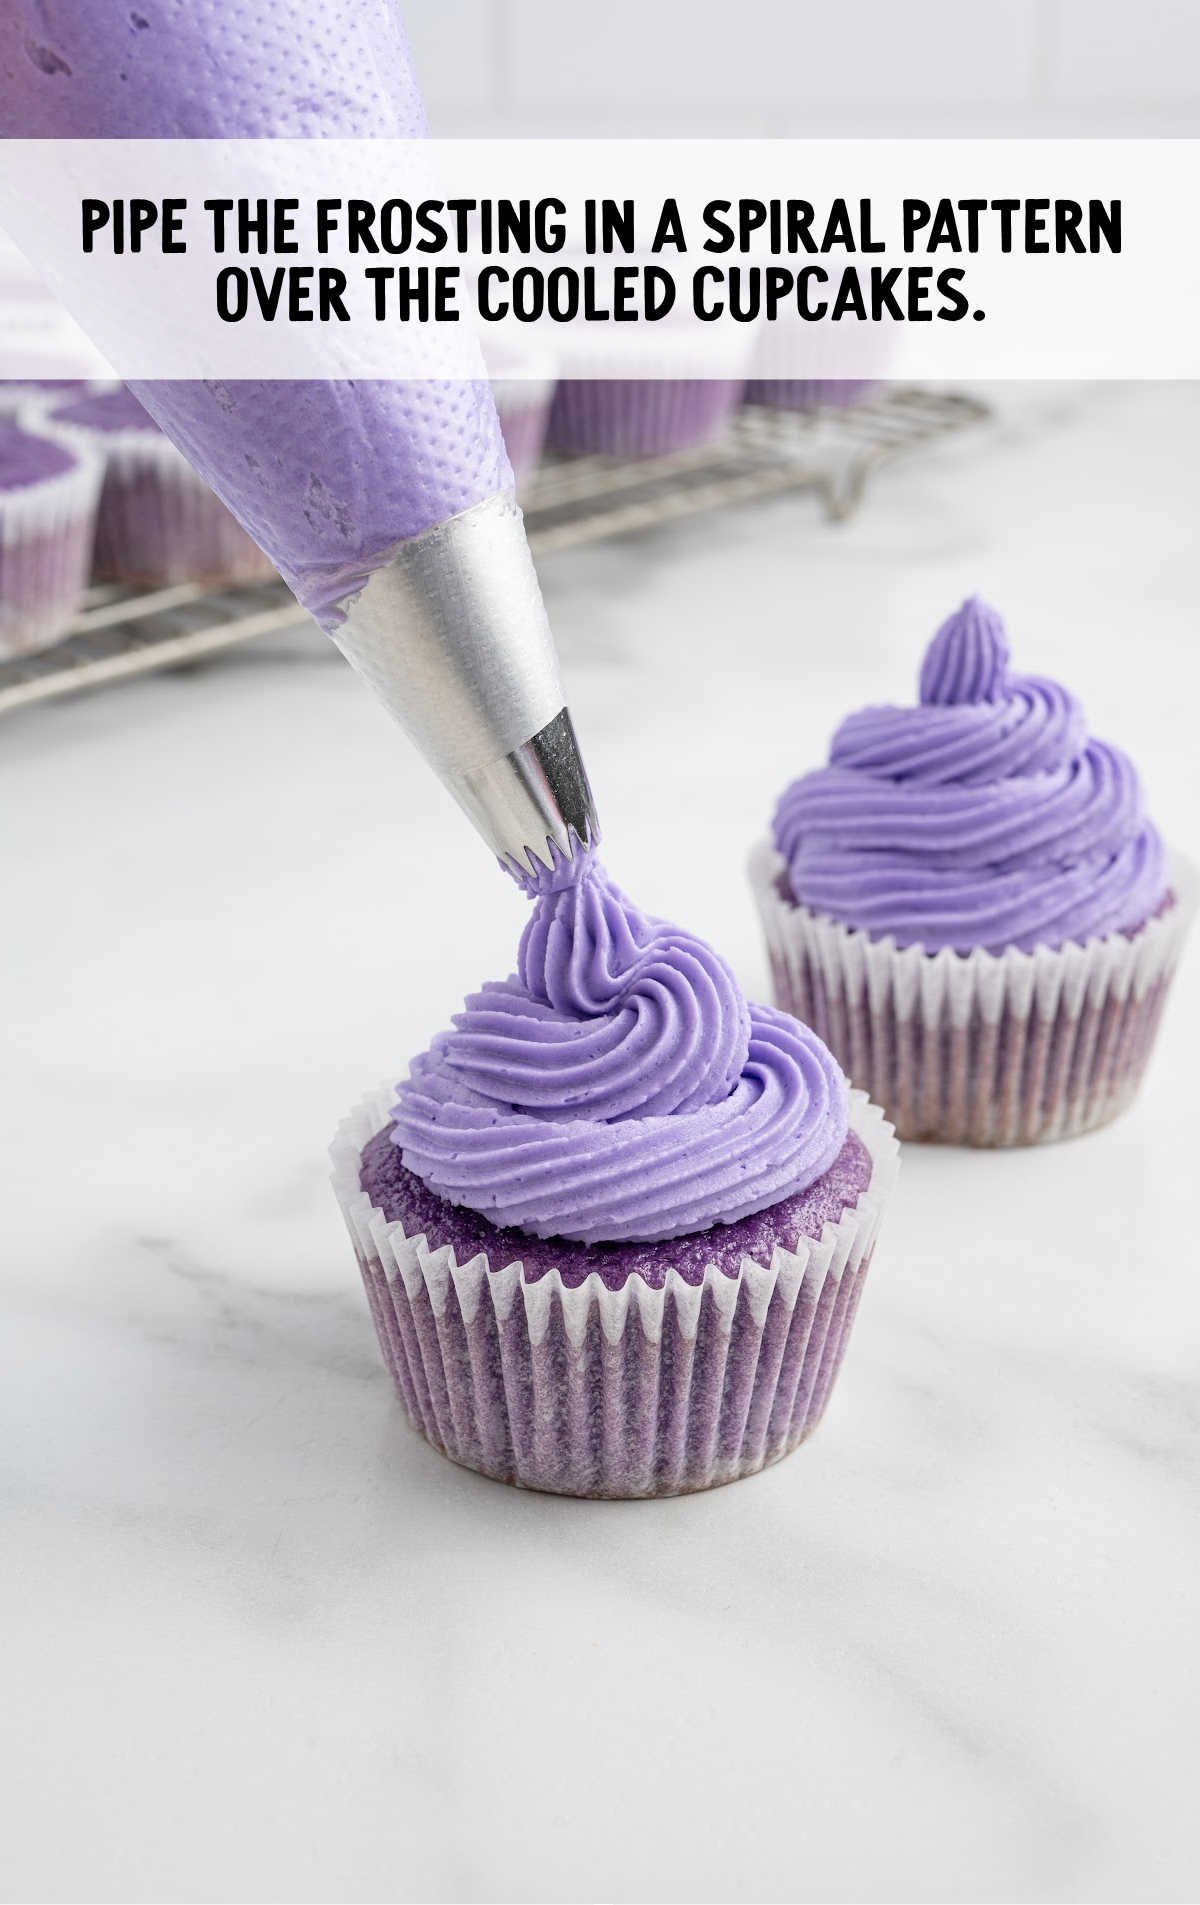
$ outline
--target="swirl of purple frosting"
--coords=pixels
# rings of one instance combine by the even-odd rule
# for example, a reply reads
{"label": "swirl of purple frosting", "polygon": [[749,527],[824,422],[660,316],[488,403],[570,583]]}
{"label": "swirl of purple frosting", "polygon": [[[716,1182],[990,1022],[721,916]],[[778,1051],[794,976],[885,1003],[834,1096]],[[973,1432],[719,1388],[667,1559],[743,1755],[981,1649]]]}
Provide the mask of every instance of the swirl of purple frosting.
{"label": "swirl of purple frosting", "polygon": [[394,1106],[392,1135],[407,1168],[448,1201],[537,1236],[593,1242],[658,1241],[734,1222],[807,1188],[827,1171],[847,1139],[848,1087],[836,1062],[813,1032],[780,1011],[748,1005],[728,965],[695,935],[643,913],[612,884],[592,854],[582,852],[531,887],[534,909],[521,940],[517,973],[472,995],[452,1026],[415,1062]]}
{"label": "swirl of purple frosting", "polygon": [[1137,928],[1162,905],[1167,885],[1163,842],[1145,813],[1140,778],[1124,751],[1088,736],[1082,707],[1071,693],[1055,681],[1012,673],[1002,618],[972,597],[939,628],[923,660],[918,707],[868,707],[845,720],[834,735],[829,764],[797,780],[783,795],[774,817],[774,835],[795,900],[853,928],[931,951],[1052,947]]}

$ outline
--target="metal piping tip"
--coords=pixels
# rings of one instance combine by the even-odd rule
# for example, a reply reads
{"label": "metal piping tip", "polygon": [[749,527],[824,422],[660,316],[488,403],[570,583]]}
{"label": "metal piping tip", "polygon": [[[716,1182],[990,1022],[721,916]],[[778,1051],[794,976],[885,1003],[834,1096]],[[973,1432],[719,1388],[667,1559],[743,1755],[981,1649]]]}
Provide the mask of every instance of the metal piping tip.
{"label": "metal piping tip", "polygon": [[517,883],[528,896],[535,897],[559,891],[575,883],[583,858],[598,842],[597,838],[586,842],[572,836],[570,852],[564,852],[553,840],[548,840],[543,855],[539,857],[527,851],[520,860],[510,855],[501,858],[499,864]]}
{"label": "metal piping tip", "polygon": [[598,825],[591,791],[568,708],[563,707],[550,723],[516,749],[451,790],[500,859],[523,880],[555,871],[557,862],[570,861],[577,850],[585,850],[598,840]]}
{"label": "metal piping tip", "polygon": [[334,632],[335,641],[425,755],[494,853],[524,881],[554,869],[556,853],[568,860],[599,837],[593,797],[559,679],[556,655],[518,505],[510,491],[485,501],[397,548],[345,607],[345,620]]}

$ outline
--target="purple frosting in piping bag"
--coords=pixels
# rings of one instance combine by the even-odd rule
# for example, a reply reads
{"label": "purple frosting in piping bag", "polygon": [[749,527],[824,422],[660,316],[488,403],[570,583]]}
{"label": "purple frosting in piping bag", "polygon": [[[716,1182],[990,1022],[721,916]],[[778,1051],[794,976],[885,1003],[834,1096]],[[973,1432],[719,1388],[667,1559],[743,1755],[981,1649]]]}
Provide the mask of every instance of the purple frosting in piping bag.
{"label": "purple frosting in piping bag", "polygon": [[828,1170],[847,1139],[848,1101],[845,1077],[816,1034],[782,1012],[747,1004],[730,969],[703,940],[644,913],[622,895],[590,853],[539,884],[514,975],[472,994],[451,1030],[439,1036],[399,1088],[392,1133],[406,1167],[446,1200],[533,1235],[596,1242],[665,1239],[735,1222],[811,1185]]}
{"label": "purple frosting in piping bag", "polygon": [[134,393],[270,557],[304,606],[329,630],[342,619],[341,607],[391,555],[399,544],[513,484],[489,388],[485,382],[135,382]]}
{"label": "purple frosting in piping bag", "polygon": [[[0,20],[0,131],[12,138],[420,137],[428,131],[399,11],[384,0],[138,0],[137,6],[45,4],[45,0],[12,0]],[[303,603],[328,628],[340,621],[340,606],[401,543],[513,484],[489,387],[479,382],[136,382],[131,387],[147,409],[273,560]]]}
{"label": "purple frosting in piping bag", "polygon": [[869,707],[843,721],[833,739],[829,764],[797,780],[783,795],[774,818],[774,834],[794,899],[853,928],[932,951],[1051,947],[1136,928],[1161,906],[1167,887],[1163,842],[1144,812],[1141,782],[1126,753],[1089,737],[1081,704],[1060,683],[1012,673],[1002,618],[972,597],[938,630],[923,661],[918,707]]}

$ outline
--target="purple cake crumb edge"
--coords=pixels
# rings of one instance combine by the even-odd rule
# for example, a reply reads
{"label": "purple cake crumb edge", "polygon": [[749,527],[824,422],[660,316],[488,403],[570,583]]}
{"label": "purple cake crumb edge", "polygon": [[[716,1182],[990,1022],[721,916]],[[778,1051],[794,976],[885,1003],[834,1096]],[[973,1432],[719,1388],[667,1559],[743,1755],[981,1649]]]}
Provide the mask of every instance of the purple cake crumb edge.
{"label": "purple cake crumb edge", "polygon": [[448,1203],[406,1168],[386,1126],[363,1147],[360,1180],[362,1190],[388,1222],[401,1221],[408,1236],[424,1233],[432,1250],[450,1244],[460,1265],[485,1252],[492,1272],[520,1259],[526,1282],[534,1283],[557,1268],[566,1287],[576,1288],[595,1272],[610,1290],[622,1289],[630,1276],[637,1275],[652,1289],[662,1288],[672,1268],[687,1285],[699,1286],[710,1264],[727,1277],[736,1279],[745,1256],[768,1266],[777,1247],[793,1251],[799,1238],[819,1239],[826,1223],[836,1223],[870,1186],[873,1170],[870,1152],[853,1131],[829,1169],[815,1184],[761,1212],[703,1232],[658,1243],[587,1244],[566,1240],[540,1240],[514,1228],[498,1228],[480,1213]]}

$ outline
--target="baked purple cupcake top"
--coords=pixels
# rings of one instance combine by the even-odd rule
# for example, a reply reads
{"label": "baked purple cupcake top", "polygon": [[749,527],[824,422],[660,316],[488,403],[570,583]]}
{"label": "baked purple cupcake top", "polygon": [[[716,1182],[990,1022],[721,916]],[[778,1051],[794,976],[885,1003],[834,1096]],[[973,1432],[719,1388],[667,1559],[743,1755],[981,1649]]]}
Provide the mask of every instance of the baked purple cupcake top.
{"label": "baked purple cupcake top", "polygon": [[9,493],[29,488],[66,473],[76,467],[78,459],[64,445],[26,430],[13,423],[0,422],[0,492]]}
{"label": "baked purple cupcake top", "polygon": [[798,779],[782,796],[773,821],[793,900],[852,928],[932,952],[1051,948],[1139,928],[1167,898],[1165,854],[1160,834],[1146,816],[1140,777],[1123,750],[1090,737],[1079,700],[1058,682],[1012,672],[1004,624],[994,610],[972,597],[940,627],[923,659],[917,707],[871,706],[845,719],[834,736],[828,765]]}
{"label": "baked purple cupcake top", "polygon": [[446,1203],[465,1206],[499,1227],[590,1244],[661,1241],[736,1223],[815,1186],[843,1151],[849,1126],[845,1076],[817,1036],[785,1013],[747,1003],[728,965],[699,938],[642,912],[615,887],[592,854],[582,852],[538,883],[514,976],[485,986],[419,1059],[398,1091],[390,1134],[406,1169]]}
{"label": "baked purple cupcake top", "polygon": [[127,388],[91,393],[56,405],[48,414],[51,422],[94,431],[104,436],[131,430],[159,433],[157,423]]}
{"label": "baked purple cupcake top", "polygon": [[483,1253],[494,1271],[520,1260],[524,1282],[533,1284],[555,1271],[566,1288],[579,1288],[594,1273],[608,1289],[620,1290],[632,1275],[652,1289],[664,1288],[672,1274],[693,1287],[703,1284],[709,1269],[736,1280],[745,1258],[769,1267],[776,1249],[796,1252],[802,1239],[819,1240],[826,1224],[836,1224],[870,1187],[875,1169],[869,1149],[851,1130],[829,1168],[810,1186],[740,1220],[674,1239],[667,1247],[655,1242],[585,1243],[531,1237],[527,1231],[497,1226],[467,1207],[449,1205],[407,1168],[388,1128],[377,1133],[362,1150],[360,1186],[387,1221],[401,1221],[408,1236],[424,1234],[431,1250],[449,1246],[461,1266]]}

